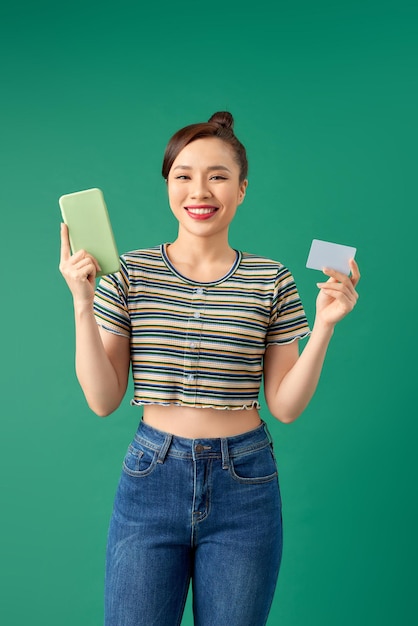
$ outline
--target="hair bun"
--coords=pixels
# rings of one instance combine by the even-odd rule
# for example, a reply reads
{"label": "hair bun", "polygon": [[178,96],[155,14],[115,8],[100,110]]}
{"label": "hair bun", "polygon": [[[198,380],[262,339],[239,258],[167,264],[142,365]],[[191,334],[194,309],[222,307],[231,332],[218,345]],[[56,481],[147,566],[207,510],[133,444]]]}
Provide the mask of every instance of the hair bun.
{"label": "hair bun", "polygon": [[233,126],[234,122],[233,117],[228,111],[221,111],[213,114],[208,121],[210,123],[216,124],[227,129],[233,130]]}

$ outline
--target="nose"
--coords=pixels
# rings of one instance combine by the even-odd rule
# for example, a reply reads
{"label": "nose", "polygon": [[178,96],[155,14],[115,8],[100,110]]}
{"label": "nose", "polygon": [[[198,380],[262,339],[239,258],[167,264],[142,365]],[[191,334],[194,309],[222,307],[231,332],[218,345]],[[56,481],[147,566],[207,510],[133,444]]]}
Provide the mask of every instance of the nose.
{"label": "nose", "polygon": [[210,197],[211,193],[209,188],[204,177],[194,177],[194,184],[191,190],[191,197],[194,199],[202,198],[206,198]]}

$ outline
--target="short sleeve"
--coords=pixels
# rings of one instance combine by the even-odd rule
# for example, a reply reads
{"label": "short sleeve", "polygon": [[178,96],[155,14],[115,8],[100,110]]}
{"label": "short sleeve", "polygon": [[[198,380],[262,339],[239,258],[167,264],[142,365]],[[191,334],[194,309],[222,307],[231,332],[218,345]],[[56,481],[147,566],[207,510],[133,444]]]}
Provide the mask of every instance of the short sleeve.
{"label": "short sleeve", "polygon": [[310,334],[310,329],[294,279],[287,267],[281,266],[278,272],[275,282],[270,321],[266,337],[266,346],[290,343],[295,340],[303,338]]}
{"label": "short sleeve", "polygon": [[94,312],[97,324],[111,332],[127,337],[131,337],[131,324],[128,306],[129,278],[127,269],[123,258],[121,258],[121,268],[119,272],[102,277],[97,287],[94,300]]}

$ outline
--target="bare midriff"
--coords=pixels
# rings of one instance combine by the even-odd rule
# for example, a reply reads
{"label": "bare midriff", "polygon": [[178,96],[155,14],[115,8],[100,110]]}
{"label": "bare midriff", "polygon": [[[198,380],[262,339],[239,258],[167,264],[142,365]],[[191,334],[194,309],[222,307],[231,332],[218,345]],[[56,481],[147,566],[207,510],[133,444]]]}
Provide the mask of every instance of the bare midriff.
{"label": "bare midriff", "polygon": [[193,439],[206,438],[223,438],[241,434],[257,428],[261,422],[257,408],[232,410],[224,409],[183,407],[175,405],[164,406],[155,404],[144,406],[143,421],[154,428],[181,437]]}

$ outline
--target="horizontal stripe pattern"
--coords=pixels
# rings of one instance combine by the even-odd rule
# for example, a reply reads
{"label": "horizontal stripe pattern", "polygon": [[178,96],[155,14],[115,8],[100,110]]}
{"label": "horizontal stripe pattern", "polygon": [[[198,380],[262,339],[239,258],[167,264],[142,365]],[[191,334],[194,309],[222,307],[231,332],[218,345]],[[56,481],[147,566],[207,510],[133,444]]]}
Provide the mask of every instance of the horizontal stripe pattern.
{"label": "horizontal stripe pattern", "polygon": [[130,338],[134,394],[132,404],[141,405],[152,403],[237,410],[244,408],[259,407],[258,399],[262,375],[263,358],[267,345],[284,344],[306,336],[310,331],[294,280],[288,269],[277,261],[237,251],[235,263],[225,276],[211,283],[198,283],[183,276],[172,266],[164,245],[130,252],[122,256],[120,272],[102,278],[96,290],[94,309],[97,323],[109,331]]}

